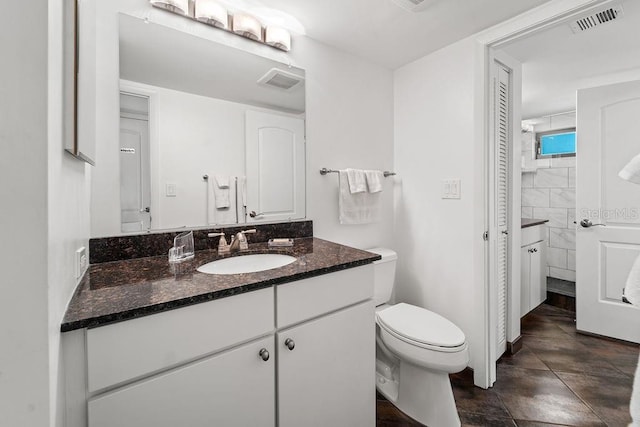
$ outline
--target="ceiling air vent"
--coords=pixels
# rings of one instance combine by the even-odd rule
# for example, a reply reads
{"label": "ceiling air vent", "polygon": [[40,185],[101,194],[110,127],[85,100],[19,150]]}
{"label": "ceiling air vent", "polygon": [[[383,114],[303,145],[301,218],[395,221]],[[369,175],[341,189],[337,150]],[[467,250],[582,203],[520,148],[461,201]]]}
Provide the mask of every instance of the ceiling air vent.
{"label": "ceiling air vent", "polygon": [[304,80],[304,78],[295,74],[275,68],[269,70],[265,75],[258,80],[258,83],[264,85],[277,88],[283,90],[291,90]]}
{"label": "ceiling air vent", "polygon": [[617,5],[588,15],[570,23],[570,25],[574,33],[579,33],[613,21],[618,20],[623,17],[623,10],[622,5]]}
{"label": "ceiling air vent", "polygon": [[438,0],[391,0],[396,4],[409,11],[416,12],[422,11],[432,4]]}

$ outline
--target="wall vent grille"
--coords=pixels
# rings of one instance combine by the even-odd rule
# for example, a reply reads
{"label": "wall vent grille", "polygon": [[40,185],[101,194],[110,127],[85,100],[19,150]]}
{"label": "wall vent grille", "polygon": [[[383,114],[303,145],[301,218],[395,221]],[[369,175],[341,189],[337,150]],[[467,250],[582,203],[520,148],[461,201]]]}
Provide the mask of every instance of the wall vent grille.
{"label": "wall vent grille", "polygon": [[617,5],[588,15],[570,23],[570,25],[574,33],[580,33],[594,28],[598,26],[618,20],[624,16],[622,5]]}
{"label": "wall vent grille", "polygon": [[412,12],[417,12],[421,11],[425,9],[432,4],[438,0],[391,0],[396,4],[405,9]]}

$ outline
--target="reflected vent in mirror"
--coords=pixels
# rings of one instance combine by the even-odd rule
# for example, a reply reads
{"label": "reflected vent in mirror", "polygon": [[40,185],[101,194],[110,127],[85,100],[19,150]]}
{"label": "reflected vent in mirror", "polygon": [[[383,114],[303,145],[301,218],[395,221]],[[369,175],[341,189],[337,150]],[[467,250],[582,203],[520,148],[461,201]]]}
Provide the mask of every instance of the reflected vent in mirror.
{"label": "reflected vent in mirror", "polygon": [[570,27],[574,33],[580,33],[584,31],[592,29],[598,26],[618,20],[624,16],[622,5],[616,5],[581,18],[574,21],[570,22]]}
{"label": "reflected vent in mirror", "polygon": [[258,81],[258,83],[264,85],[274,87],[283,90],[290,90],[294,88],[305,79],[301,76],[285,71],[276,68],[272,68],[262,77]]}

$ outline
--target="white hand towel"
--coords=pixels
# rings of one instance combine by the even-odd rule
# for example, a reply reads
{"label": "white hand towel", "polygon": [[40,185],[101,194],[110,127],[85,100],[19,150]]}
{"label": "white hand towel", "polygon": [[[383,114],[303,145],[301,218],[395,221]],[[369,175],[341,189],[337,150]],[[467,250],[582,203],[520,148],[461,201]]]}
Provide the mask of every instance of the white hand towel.
{"label": "white hand towel", "polygon": [[379,205],[380,203],[380,193],[369,193],[365,192],[351,193],[347,171],[341,170],[339,173],[339,219],[341,224],[365,224],[379,221],[380,211]]}
{"label": "white hand towel", "polygon": [[225,176],[215,175],[215,183],[212,187],[215,201],[215,205],[217,209],[228,209],[230,206],[230,201],[229,176]]}
{"label": "white hand towel", "polygon": [[366,192],[367,190],[365,174],[363,170],[355,169],[345,169],[348,177],[348,183],[351,194]]}
{"label": "white hand towel", "polygon": [[640,184],[640,154],[632,159],[619,173],[619,177],[628,181],[638,184]]}
{"label": "white hand towel", "polygon": [[382,171],[376,170],[366,170],[365,173],[366,180],[369,193],[376,193],[382,191],[382,186],[384,175]]}
{"label": "white hand towel", "polygon": [[634,263],[628,276],[625,287],[624,292],[625,295],[628,300],[637,307],[640,308],[640,255]]}
{"label": "white hand towel", "polygon": [[[209,225],[217,225],[234,224],[238,222],[236,218],[241,219],[239,215],[237,217],[236,212],[239,212],[236,194],[235,181],[235,177],[230,177],[230,183],[229,188],[224,189],[220,189],[216,183],[212,182],[210,186],[214,197],[209,197],[208,216],[208,221]],[[226,207],[220,206],[220,198],[216,196],[221,191],[226,191],[227,196],[226,201]]]}
{"label": "white hand towel", "polygon": [[216,175],[215,177],[216,185],[220,188],[222,189],[229,188],[229,183],[230,177],[228,176]]}

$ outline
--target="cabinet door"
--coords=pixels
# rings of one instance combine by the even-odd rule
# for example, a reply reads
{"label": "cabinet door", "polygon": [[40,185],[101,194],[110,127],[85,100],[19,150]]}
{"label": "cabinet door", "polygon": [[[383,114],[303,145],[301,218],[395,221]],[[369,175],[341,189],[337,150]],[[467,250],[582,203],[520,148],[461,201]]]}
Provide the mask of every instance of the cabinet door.
{"label": "cabinet door", "polygon": [[545,270],[546,264],[546,252],[545,254],[546,245],[545,240],[531,245],[532,252],[530,258],[530,311],[542,303],[546,298],[546,274]]}
{"label": "cabinet door", "polygon": [[[275,426],[275,370],[274,337],[270,336],[241,346],[144,381],[102,395],[88,402],[89,427],[164,427],[187,426],[191,427],[230,426]],[[266,362],[260,355],[261,349],[265,349],[271,354]]]}
{"label": "cabinet door", "polygon": [[278,359],[278,423],[280,427],[322,427],[329,426],[370,427],[375,425],[375,326],[373,301],[368,301],[277,333]]}
{"label": "cabinet door", "polygon": [[531,285],[530,282],[531,260],[530,261],[531,255],[530,251],[532,246],[528,245],[521,248],[521,317],[527,314],[530,310],[530,295],[531,291],[530,289]]}

